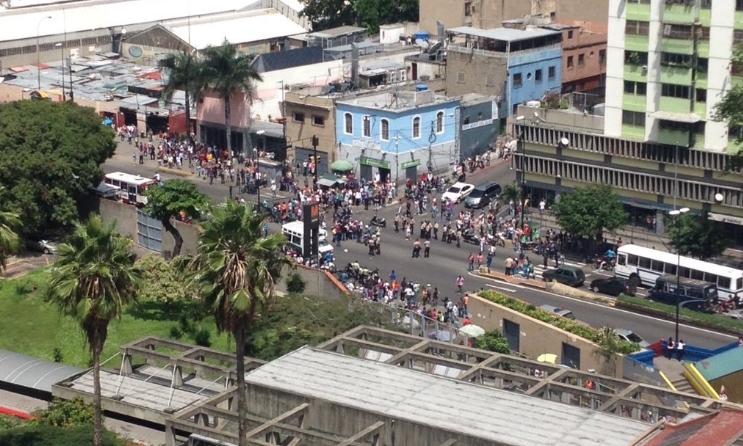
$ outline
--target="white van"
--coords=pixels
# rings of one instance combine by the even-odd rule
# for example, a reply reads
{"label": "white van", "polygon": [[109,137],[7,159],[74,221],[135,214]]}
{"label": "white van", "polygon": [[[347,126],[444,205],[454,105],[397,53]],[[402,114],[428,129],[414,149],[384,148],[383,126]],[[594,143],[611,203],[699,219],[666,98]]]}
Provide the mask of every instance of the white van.
{"label": "white van", "polygon": [[[300,221],[295,221],[282,225],[282,233],[287,239],[290,246],[303,256],[304,236],[305,238],[304,227],[304,223]],[[318,236],[318,251],[320,259],[324,259],[328,252],[333,253],[333,246],[327,242],[327,231],[320,228]]]}

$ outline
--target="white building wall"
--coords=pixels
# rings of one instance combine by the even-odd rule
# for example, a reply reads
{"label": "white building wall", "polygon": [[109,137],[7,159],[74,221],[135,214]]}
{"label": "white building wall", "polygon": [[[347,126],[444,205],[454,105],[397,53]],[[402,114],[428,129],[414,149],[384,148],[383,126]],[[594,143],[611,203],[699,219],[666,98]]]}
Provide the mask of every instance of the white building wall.
{"label": "white building wall", "polygon": [[624,87],[623,82],[625,41],[626,0],[609,0],[607,48],[606,93],[605,124],[605,134],[609,136],[620,137],[622,130],[622,111]]}
{"label": "white building wall", "polygon": [[733,43],[735,8],[735,0],[716,0],[712,2],[710,36],[709,63],[707,73],[707,122],[705,128],[705,149],[717,151],[722,151],[727,148],[728,140],[728,129],[725,122],[715,122],[712,118],[715,112],[715,107],[719,103],[725,92],[731,88],[731,62]]}
{"label": "white building wall", "polygon": [[647,86],[646,107],[647,113],[646,117],[645,134],[646,140],[657,140],[658,134],[658,120],[650,117],[650,113],[658,111],[660,106],[661,86],[662,86],[660,77],[661,69],[662,38],[663,32],[663,9],[665,4],[665,0],[651,0],[650,10],[649,33],[648,39],[649,41],[647,71]]}

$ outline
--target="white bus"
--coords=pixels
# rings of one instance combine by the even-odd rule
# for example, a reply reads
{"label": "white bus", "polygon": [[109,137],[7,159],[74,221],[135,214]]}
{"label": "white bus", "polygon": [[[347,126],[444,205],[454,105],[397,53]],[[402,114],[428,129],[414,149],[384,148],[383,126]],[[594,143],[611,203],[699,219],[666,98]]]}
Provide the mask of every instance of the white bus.
{"label": "white bus", "polygon": [[720,299],[727,299],[740,292],[743,294],[743,271],[725,266],[699,260],[670,253],[630,244],[622,246],[617,250],[616,266],[614,270],[617,277],[629,279],[638,278],[642,284],[650,287],[655,286],[657,278],[663,275],[670,275],[675,276],[677,272],[677,263],[680,264],[679,277],[692,279],[717,284]]}
{"label": "white bus", "polygon": [[157,181],[151,178],[146,178],[136,175],[129,174],[121,172],[115,172],[104,175],[104,183],[121,189],[120,198],[126,203],[142,206],[147,204],[147,199],[144,195],[145,190],[149,187],[157,185]]}
{"label": "white bus", "polygon": [[[291,246],[301,255],[303,255],[304,237],[305,239],[304,224],[300,221],[288,222],[282,226],[282,234],[287,237],[288,243]],[[321,263],[324,259],[326,254],[334,250],[332,245],[327,242],[327,231],[323,229],[320,229],[318,235],[318,253]]]}

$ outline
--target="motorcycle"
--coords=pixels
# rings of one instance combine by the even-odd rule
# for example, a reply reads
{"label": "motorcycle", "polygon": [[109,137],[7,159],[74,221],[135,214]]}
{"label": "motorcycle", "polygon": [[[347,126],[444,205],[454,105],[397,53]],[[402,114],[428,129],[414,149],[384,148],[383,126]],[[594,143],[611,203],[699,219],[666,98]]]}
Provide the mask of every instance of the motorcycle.
{"label": "motorcycle", "polygon": [[476,235],[474,230],[472,229],[467,229],[462,233],[462,237],[464,242],[473,244],[477,245],[480,244],[480,238]]}
{"label": "motorcycle", "polygon": [[383,217],[377,217],[377,215],[373,216],[369,223],[369,224],[374,226],[386,228],[386,219]]}

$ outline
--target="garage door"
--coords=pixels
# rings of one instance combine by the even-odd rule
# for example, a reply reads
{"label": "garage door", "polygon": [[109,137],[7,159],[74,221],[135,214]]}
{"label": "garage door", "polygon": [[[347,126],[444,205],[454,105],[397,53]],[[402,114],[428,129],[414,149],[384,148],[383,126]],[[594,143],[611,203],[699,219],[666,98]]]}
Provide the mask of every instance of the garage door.
{"label": "garage door", "polygon": [[138,211],[138,232],[138,244],[147,249],[160,253],[163,251],[162,242],[162,234],[163,232],[162,223],[158,220],[139,210]]}

